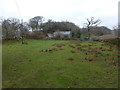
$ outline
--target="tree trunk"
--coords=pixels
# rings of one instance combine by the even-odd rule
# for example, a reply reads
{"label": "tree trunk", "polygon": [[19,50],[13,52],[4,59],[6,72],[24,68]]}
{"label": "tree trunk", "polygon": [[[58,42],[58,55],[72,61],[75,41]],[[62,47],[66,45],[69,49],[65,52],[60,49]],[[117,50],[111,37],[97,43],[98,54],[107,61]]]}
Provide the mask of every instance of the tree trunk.
{"label": "tree trunk", "polygon": [[90,41],[90,28],[88,26],[88,38]]}
{"label": "tree trunk", "polygon": [[24,38],[22,34],[22,44],[24,44],[24,39],[23,41]]}

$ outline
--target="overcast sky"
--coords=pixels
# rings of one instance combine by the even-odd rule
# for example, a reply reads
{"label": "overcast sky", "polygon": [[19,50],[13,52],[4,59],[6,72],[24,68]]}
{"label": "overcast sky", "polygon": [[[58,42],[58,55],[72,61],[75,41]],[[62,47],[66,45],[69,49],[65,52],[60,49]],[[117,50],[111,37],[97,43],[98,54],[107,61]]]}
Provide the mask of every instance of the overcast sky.
{"label": "overcast sky", "polygon": [[[21,17],[22,15],[22,19],[25,21],[28,21],[29,19],[34,17],[35,16],[43,16],[46,20],[51,19],[55,21],[66,21],[66,20],[74,23],[80,27],[83,28],[81,27],[85,26],[86,18],[95,17],[95,19],[99,19],[102,21],[101,25],[107,26],[107,27],[112,29],[115,25],[116,27],[118,23],[118,2],[119,0],[0,0],[0,16],[2,16],[6,18],[11,17],[15,17],[21,19]],[[20,17],[20,15],[18,9],[16,5],[16,1],[17,1],[18,6],[20,10],[21,15]]]}

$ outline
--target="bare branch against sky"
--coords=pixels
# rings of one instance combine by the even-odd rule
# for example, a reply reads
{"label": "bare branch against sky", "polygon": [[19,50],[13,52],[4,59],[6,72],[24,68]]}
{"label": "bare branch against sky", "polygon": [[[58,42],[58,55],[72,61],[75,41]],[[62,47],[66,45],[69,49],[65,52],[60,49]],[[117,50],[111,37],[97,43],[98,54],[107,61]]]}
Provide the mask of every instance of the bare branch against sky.
{"label": "bare branch against sky", "polygon": [[[28,21],[28,19],[32,18],[35,16],[41,16],[45,17],[46,21],[48,19],[52,19],[56,21],[69,21],[73,22],[77,25],[81,27],[83,26],[85,21],[86,21],[86,18],[89,18],[93,16],[93,17],[101,19],[102,22],[101,25],[104,25],[112,29],[112,27],[117,25],[118,17],[118,1],[120,0],[16,0],[18,4],[21,14],[22,17],[24,21]],[[0,15],[5,17],[6,18],[11,17],[15,17],[20,19],[20,14],[19,16],[18,10],[16,6],[15,0],[0,0]]]}

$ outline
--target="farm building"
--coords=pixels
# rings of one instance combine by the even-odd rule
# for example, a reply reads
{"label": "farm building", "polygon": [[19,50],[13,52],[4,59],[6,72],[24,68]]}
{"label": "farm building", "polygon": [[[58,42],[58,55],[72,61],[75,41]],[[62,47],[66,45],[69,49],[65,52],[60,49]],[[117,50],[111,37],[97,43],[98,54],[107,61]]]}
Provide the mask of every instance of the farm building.
{"label": "farm building", "polygon": [[70,34],[71,31],[57,31],[52,34],[48,33],[48,35],[47,33],[48,37],[52,38],[53,37],[60,35],[60,36],[62,39],[65,35],[68,36],[69,39],[71,37]]}

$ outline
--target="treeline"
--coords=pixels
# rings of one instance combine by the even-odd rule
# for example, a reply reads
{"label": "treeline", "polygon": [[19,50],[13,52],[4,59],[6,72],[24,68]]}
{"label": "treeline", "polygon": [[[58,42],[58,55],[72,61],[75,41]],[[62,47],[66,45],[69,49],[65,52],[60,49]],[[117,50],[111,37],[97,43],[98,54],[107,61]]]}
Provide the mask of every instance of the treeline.
{"label": "treeline", "polygon": [[[104,26],[98,26],[96,27],[90,27],[90,32],[92,36],[100,36],[109,34],[113,33],[110,31],[112,30]],[[87,35],[88,33],[87,28],[82,28],[81,31],[83,35]]]}
{"label": "treeline", "polygon": [[[65,21],[57,22],[50,19],[46,22],[45,23],[45,18],[41,16],[38,16],[34,17],[28,20],[28,22],[24,22],[19,20],[20,19],[14,18],[1,19],[2,35],[2,39],[9,39],[24,38],[41,39],[61,39],[61,38],[60,34],[55,34],[58,36],[53,35],[53,37],[49,37],[48,33],[49,34],[54,34],[56,32],[65,31],[63,32],[70,31],[70,35],[67,36],[67,34],[63,36],[62,35],[62,39],[77,39],[82,37],[80,36],[87,36],[88,34],[87,26],[86,28],[81,28],[74,24],[74,23],[67,21]],[[92,36],[99,36],[107,34],[111,34],[111,30],[104,26],[93,26],[95,27],[90,27],[90,32]]]}

